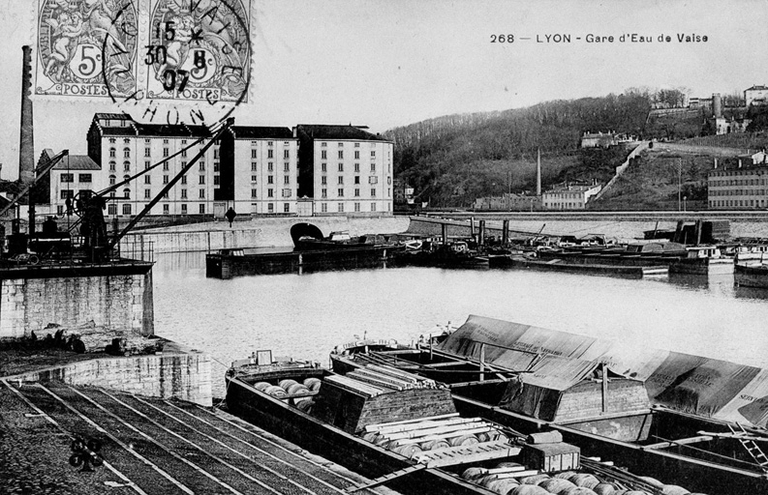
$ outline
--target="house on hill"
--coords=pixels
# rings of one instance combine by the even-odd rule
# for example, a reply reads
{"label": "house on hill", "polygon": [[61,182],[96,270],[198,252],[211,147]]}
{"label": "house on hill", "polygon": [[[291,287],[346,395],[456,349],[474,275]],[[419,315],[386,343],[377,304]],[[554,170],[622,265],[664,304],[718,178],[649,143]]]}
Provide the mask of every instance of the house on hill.
{"label": "house on hill", "polygon": [[760,85],[756,85],[749,88],[744,91],[744,98],[746,102],[746,106],[755,105],[755,106],[768,104],[768,86]]}

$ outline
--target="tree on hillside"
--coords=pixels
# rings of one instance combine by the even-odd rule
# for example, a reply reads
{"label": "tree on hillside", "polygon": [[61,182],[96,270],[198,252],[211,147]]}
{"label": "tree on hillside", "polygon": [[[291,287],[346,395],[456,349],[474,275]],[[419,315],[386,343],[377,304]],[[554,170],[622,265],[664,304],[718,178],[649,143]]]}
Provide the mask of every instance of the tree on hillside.
{"label": "tree on hillside", "polygon": [[665,89],[659,89],[654,95],[654,103],[663,108],[680,108],[684,106],[686,102],[688,93],[691,91],[686,88],[680,87],[681,88]]}

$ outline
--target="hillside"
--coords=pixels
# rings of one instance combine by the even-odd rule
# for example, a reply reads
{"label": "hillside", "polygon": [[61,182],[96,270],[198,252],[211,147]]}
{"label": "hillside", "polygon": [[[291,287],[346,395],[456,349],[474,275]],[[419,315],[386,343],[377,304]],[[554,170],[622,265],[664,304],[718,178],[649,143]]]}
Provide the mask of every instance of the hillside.
{"label": "hillside", "polygon": [[542,155],[542,181],[544,187],[565,179],[572,180],[577,178],[607,180],[613,173],[613,169],[623,161],[622,151],[588,153],[582,154],[578,148],[583,131],[612,131],[636,135],[642,133],[653,98],[647,91],[629,91],[620,95],[564,101],[551,101],[527,108],[493,112],[446,116],[390,130],[386,133],[395,143],[395,171],[397,176],[406,179],[423,201],[429,200],[432,206],[469,206],[477,197],[501,194],[510,189],[514,192],[535,190],[536,151],[540,148]]}

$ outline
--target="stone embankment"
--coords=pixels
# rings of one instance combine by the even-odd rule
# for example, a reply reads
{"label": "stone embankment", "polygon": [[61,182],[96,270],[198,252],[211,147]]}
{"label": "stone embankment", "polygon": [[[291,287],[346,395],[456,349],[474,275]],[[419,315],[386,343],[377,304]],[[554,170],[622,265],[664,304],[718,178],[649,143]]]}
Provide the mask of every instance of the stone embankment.
{"label": "stone embankment", "polygon": [[231,226],[226,220],[136,231],[128,234],[121,244],[124,253],[147,259],[140,254],[150,252],[163,253],[197,251],[207,252],[224,248],[253,248],[292,247],[293,243],[290,234],[291,225],[302,222],[307,222],[318,226],[326,236],[333,231],[349,231],[350,235],[399,233],[407,230],[409,222],[407,217],[383,216],[385,217],[317,217],[305,218],[297,217],[236,219]]}

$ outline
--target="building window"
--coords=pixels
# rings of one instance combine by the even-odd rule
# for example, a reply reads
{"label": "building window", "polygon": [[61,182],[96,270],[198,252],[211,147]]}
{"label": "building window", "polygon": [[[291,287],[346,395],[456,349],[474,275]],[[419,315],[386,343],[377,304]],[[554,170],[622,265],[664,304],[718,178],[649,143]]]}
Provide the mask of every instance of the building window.
{"label": "building window", "polygon": [[61,190],[60,193],[60,199],[64,200],[73,198],[74,194],[73,190]]}
{"label": "building window", "polygon": [[273,162],[268,162],[267,171],[269,172],[273,172],[274,169]]}
{"label": "building window", "polygon": [[268,203],[268,213],[273,213],[274,211],[274,203]]}
{"label": "building window", "polygon": [[169,182],[169,175],[163,175],[163,184],[168,184]]}
{"label": "building window", "polygon": [[216,148],[214,150],[214,159],[218,159],[219,157],[219,150],[220,149]]}
{"label": "building window", "polygon": [[354,184],[360,184],[360,178],[359,176],[355,176],[354,180]]}
{"label": "building window", "polygon": [[355,142],[354,145],[355,148],[359,148],[360,147],[360,143],[359,142]]}
{"label": "building window", "polygon": [[187,139],[182,139],[181,142],[182,145],[186,145],[187,143]]}
{"label": "building window", "polygon": [[205,214],[205,204],[200,204],[199,207],[199,214]]}
{"label": "building window", "polygon": [[186,157],[187,155],[187,149],[182,149],[181,152],[181,157]]}
{"label": "building window", "polygon": [[109,203],[107,211],[108,211],[108,215],[117,215],[117,205],[112,203]]}
{"label": "building window", "polygon": [[115,170],[116,172],[116,162],[114,161],[110,161],[109,164],[109,170],[114,172]]}
{"label": "building window", "polygon": [[322,189],[321,193],[321,197],[323,198],[327,198],[327,189]]}
{"label": "building window", "polygon": [[200,162],[199,165],[199,171],[205,171],[205,164],[204,162]]}
{"label": "building window", "polygon": [[273,184],[274,182],[274,176],[270,175],[266,178],[268,179],[267,182],[269,184]]}
{"label": "building window", "polygon": [[168,204],[164,204],[162,205],[163,213],[164,214],[168,215],[169,213],[169,206]]}
{"label": "building window", "polygon": [[375,157],[376,156],[376,152],[377,151],[373,150],[371,152],[371,157]]}
{"label": "building window", "polygon": [[282,197],[287,198],[291,197],[292,193],[292,190],[289,188],[284,188],[282,191]]}
{"label": "building window", "polygon": [[126,199],[130,199],[130,189],[125,188],[123,192],[123,197]]}
{"label": "building window", "polygon": [[122,213],[125,215],[131,215],[132,211],[131,204],[123,204],[122,207]]}
{"label": "building window", "polygon": [[186,175],[182,175],[181,180],[181,184],[183,185],[187,184],[187,177]]}
{"label": "building window", "polygon": [[370,205],[372,213],[373,212],[377,211],[376,210],[376,203],[371,203]]}
{"label": "building window", "polygon": [[285,175],[284,178],[284,184],[290,184],[290,177],[289,175]]}
{"label": "building window", "polygon": [[327,163],[321,163],[321,170],[323,173],[327,172]]}
{"label": "building window", "polygon": [[183,215],[187,214],[187,204],[181,204],[181,212]]}
{"label": "building window", "polygon": [[110,148],[109,153],[109,157],[114,158],[116,157],[116,149],[114,148]]}
{"label": "building window", "polygon": [[109,142],[110,144],[114,144],[116,143],[116,139],[114,138],[109,138]]}
{"label": "building window", "polygon": [[200,175],[199,178],[199,184],[205,184],[205,177],[204,175]]}
{"label": "building window", "polygon": [[343,159],[344,155],[343,157],[343,150],[338,150],[338,159]]}
{"label": "building window", "polygon": [[321,212],[326,213],[328,211],[328,207],[327,203],[321,203]]}
{"label": "building window", "polygon": [[370,176],[369,179],[369,184],[377,184],[378,182],[378,177],[374,176]]}
{"label": "building window", "polygon": [[267,197],[270,198],[274,197],[274,193],[273,189],[269,188],[267,191]]}
{"label": "building window", "polygon": [[376,172],[376,165],[375,163],[371,163],[371,172]]}
{"label": "building window", "polygon": [[167,139],[163,139],[163,144],[168,144],[169,142],[169,140]]}
{"label": "building window", "polygon": [[251,182],[256,183],[258,178],[258,176],[256,175],[252,175],[251,178]]}
{"label": "building window", "polygon": [[214,185],[220,185],[220,176],[216,175],[215,177],[214,175]]}
{"label": "building window", "polygon": [[74,182],[74,174],[70,173],[62,173],[60,177],[61,177],[60,181],[62,182],[60,183],[70,183]]}
{"label": "building window", "polygon": [[180,197],[183,199],[186,199],[187,197],[187,189],[181,189],[181,193]]}
{"label": "building window", "polygon": [[337,193],[338,191],[338,197],[343,197],[344,195],[344,189],[342,188],[338,188]]}
{"label": "building window", "polygon": [[[354,157],[355,159],[359,159],[360,157],[360,153],[357,149],[354,153]],[[355,143],[356,145],[359,143]]]}
{"label": "building window", "polygon": [[251,197],[252,199],[256,199],[257,197],[257,189],[251,189]]}
{"label": "building window", "polygon": [[354,171],[358,173],[360,172],[360,165],[359,163],[355,163],[354,166]]}
{"label": "building window", "polygon": [[145,138],[144,141],[144,142],[148,144],[152,142],[151,141],[149,138]]}
{"label": "building window", "polygon": [[145,190],[144,191],[144,198],[147,199],[151,199],[151,190],[147,189]]}
{"label": "building window", "polygon": [[376,197],[376,190],[375,188],[371,188],[371,195],[369,196],[373,197]]}
{"label": "building window", "polygon": [[284,158],[286,159],[290,158],[290,150],[286,149],[285,151],[284,149]]}
{"label": "building window", "polygon": [[257,162],[252,162],[251,165],[251,170],[252,172],[256,172],[257,170]]}
{"label": "building window", "polygon": [[354,211],[356,212],[360,212],[360,204],[359,202],[355,202],[354,205]]}
{"label": "building window", "polygon": [[150,161],[146,161],[144,162],[145,170],[150,168],[151,164],[151,162]]}
{"label": "building window", "polygon": [[169,155],[169,148],[163,148],[163,157],[168,157]]}
{"label": "building window", "polygon": [[214,165],[214,172],[219,172],[220,170],[220,164],[217,160],[213,165]]}
{"label": "building window", "polygon": [[289,172],[290,170],[290,163],[286,162],[285,164],[284,162],[284,172]]}
{"label": "building window", "polygon": [[321,147],[327,147],[327,142],[321,142]]}
{"label": "building window", "polygon": [[321,159],[327,159],[327,152],[326,150],[322,150],[321,153]]}
{"label": "building window", "polygon": [[342,184],[344,183],[343,176],[339,176],[338,179],[338,184]]}
{"label": "building window", "polygon": [[288,203],[284,203],[284,213],[289,213],[290,211],[290,204]]}
{"label": "building window", "polygon": [[126,158],[130,158],[130,149],[128,148],[124,148],[124,157]]}
{"label": "building window", "polygon": [[110,175],[109,178],[109,183],[110,185],[114,185],[116,182],[116,176],[114,175]]}
{"label": "building window", "polygon": [[340,212],[344,212],[344,203],[338,203],[337,206],[337,211]]}
{"label": "building window", "polygon": [[267,158],[269,159],[273,158],[273,151],[272,149],[268,149],[267,152]]}
{"label": "building window", "polygon": [[200,199],[204,199],[205,197],[205,189],[200,189],[199,192],[199,197]]}
{"label": "building window", "polygon": [[343,172],[344,168],[343,170],[343,163],[339,163],[338,166],[338,170],[339,172]]}

